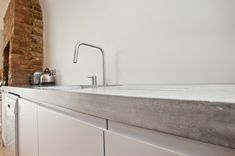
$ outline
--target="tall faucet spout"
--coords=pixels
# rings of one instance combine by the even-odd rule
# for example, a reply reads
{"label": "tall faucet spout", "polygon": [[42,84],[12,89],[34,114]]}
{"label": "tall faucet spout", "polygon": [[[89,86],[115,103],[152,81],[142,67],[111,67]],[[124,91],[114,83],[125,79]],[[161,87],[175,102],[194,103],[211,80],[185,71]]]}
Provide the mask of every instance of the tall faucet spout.
{"label": "tall faucet spout", "polygon": [[103,74],[103,84],[105,87],[107,83],[106,80],[106,67],[105,56],[104,51],[101,47],[91,44],[83,42],[78,42],[75,47],[74,57],[73,59],[73,63],[77,63],[78,57],[80,46],[86,46],[97,49],[101,52],[102,56],[102,60]]}

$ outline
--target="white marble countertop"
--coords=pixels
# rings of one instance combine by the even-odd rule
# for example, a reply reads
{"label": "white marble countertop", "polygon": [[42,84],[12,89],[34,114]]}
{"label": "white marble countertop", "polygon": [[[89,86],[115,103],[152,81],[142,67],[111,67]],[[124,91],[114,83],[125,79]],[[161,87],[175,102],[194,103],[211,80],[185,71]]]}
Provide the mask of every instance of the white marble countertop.
{"label": "white marble countertop", "polygon": [[102,95],[122,96],[129,97],[134,97],[147,98],[160,99],[177,100],[200,101],[212,102],[235,103],[235,84],[233,85],[125,85],[121,86],[103,87],[92,88],[78,89],[67,89],[67,91],[82,93]]}

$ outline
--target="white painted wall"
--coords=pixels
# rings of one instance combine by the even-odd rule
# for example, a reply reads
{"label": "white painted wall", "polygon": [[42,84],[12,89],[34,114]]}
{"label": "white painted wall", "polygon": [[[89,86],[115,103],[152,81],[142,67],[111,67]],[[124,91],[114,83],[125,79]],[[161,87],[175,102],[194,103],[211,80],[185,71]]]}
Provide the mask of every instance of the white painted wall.
{"label": "white painted wall", "polygon": [[91,83],[86,77],[93,74],[101,76],[101,56],[94,50],[84,47],[82,48],[78,64],[72,64],[74,46],[77,41],[87,41],[99,45],[105,49],[107,61],[107,74],[109,83],[133,84],[166,83],[235,83],[235,0],[71,0],[67,1],[63,0],[41,0],[44,12],[45,32],[45,66],[57,69],[57,79],[59,84],[78,84]]}
{"label": "white painted wall", "polygon": [[10,1],[11,0],[0,0],[0,29],[3,29],[3,19],[5,15],[5,13],[7,9],[8,5]]}

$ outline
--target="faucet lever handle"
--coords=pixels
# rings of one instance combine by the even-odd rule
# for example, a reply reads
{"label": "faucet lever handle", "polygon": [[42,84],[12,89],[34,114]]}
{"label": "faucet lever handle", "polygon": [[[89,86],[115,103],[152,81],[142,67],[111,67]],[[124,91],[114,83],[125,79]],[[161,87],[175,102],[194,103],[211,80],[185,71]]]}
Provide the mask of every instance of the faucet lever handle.
{"label": "faucet lever handle", "polygon": [[97,76],[91,76],[87,77],[92,79],[92,86],[97,86]]}

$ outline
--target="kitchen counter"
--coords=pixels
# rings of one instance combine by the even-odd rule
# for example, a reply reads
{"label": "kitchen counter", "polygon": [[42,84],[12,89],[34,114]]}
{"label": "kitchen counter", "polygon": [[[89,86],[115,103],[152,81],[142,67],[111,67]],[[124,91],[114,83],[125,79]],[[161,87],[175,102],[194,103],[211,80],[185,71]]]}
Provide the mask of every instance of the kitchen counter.
{"label": "kitchen counter", "polygon": [[109,87],[89,88],[80,90],[74,89],[69,90],[74,92],[91,94],[104,95],[118,96],[131,97],[143,98],[160,99],[182,100],[195,101],[216,102],[229,103],[234,103],[235,105],[235,85],[152,85],[129,85],[125,86],[117,86]]}
{"label": "kitchen counter", "polygon": [[235,85],[152,85],[129,85],[125,86],[118,86],[80,89],[75,87],[56,89],[52,87],[46,88],[34,87],[2,87],[2,90],[20,95],[23,98],[31,100],[35,102],[54,105],[102,118],[135,126],[188,138],[204,142],[223,146],[231,148],[235,148]]}

